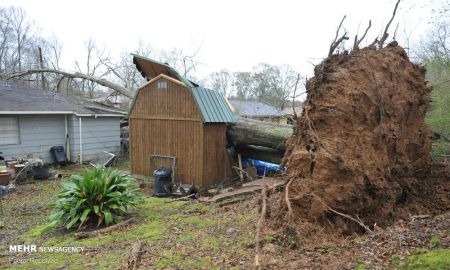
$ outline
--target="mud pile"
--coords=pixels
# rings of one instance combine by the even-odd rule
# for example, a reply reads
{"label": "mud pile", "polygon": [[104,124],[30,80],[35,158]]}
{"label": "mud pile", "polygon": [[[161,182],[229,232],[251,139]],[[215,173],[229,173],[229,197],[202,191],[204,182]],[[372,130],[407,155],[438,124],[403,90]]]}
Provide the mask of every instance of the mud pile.
{"label": "mud pile", "polygon": [[424,122],[431,90],[426,84],[424,69],[410,61],[405,51],[394,42],[379,50],[369,47],[354,52],[331,56],[315,68],[315,76],[307,82],[308,94],[301,119],[295,124],[293,137],[289,139],[284,161],[293,180],[289,192],[295,221],[319,224],[344,234],[365,231],[356,222],[332,212],[327,206],[339,212],[360,220],[372,230],[376,222],[379,226],[386,225],[401,217],[421,213],[429,213],[440,209],[439,203],[432,196],[434,186],[427,177],[431,172],[431,132]]}

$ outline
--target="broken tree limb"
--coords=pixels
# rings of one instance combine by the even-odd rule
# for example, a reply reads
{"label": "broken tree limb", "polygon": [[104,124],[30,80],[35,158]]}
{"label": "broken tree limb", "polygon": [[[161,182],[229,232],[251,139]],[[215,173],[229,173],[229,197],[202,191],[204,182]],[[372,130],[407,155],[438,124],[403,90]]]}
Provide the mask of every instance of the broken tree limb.
{"label": "broken tree limb", "polygon": [[238,169],[238,173],[241,181],[243,182],[244,180],[243,172],[242,159],[241,154],[238,154],[238,165],[239,165]]}
{"label": "broken tree limb", "polygon": [[250,182],[244,184],[243,187],[232,191],[218,194],[210,198],[200,198],[200,201],[207,203],[217,203],[233,198],[242,197],[246,196],[253,195],[258,192],[259,192],[265,187],[269,189],[276,189],[285,185],[286,181],[279,178],[273,178],[267,177],[262,179],[261,179]]}
{"label": "broken tree limb", "polygon": [[378,42],[378,47],[380,50],[383,46],[389,35],[388,32],[390,25],[392,22],[396,14],[397,9],[400,2],[400,0],[398,0],[396,4],[391,18],[387,25],[381,38]]}
{"label": "broken tree limb", "polygon": [[139,241],[132,243],[132,248],[131,252],[130,257],[127,264],[127,269],[132,270],[134,270],[138,268],[138,266],[141,250],[141,242]]}
{"label": "broken tree limb", "polygon": [[128,219],[111,226],[101,229],[93,231],[87,232],[81,232],[75,233],[75,237],[76,239],[80,239],[97,236],[111,232],[130,223],[130,222],[134,220],[134,218],[130,218]]}
{"label": "broken tree limb", "polygon": [[340,30],[342,27],[342,25],[346,17],[346,15],[344,15],[336,31],[336,35],[332,43],[331,43],[328,55],[329,58],[331,56],[342,41],[347,40],[349,39],[346,31],[340,38],[339,35]]}
{"label": "broken tree limb", "polygon": [[229,123],[227,126],[227,136],[230,142],[232,142],[234,146],[246,146],[250,145],[267,147],[283,151],[286,149],[285,142],[292,134],[293,130],[292,126],[288,125],[283,125],[244,118],[241,117],[237,123]]}
{"label": "broken tree limb", "polygon": [[23,71],[7,74],[1,76],[7,80],[10,80],[15,78],[19,78],[30,75],[35,74],[49,73],[61,75],[68,78],[75,79],[82,79],[94,82],[117,92],[118,93],[132,99],[134,95],[133,94],[130,89],[126,88],[122,86],[107,80],[86,74],[78,72],[69,72],[53,69],[31,69]]}
{"label": "broken tree limb", "polygon": [[353,47],[353,51],[355,51],[359,50],[360,43],[363,41],[367,34],[369,29],[371,28],[371,20],[369,20],[369,22],[368,26],[365,31],[363,35],[359,40],[357,34],[355,37],[355,42]]}

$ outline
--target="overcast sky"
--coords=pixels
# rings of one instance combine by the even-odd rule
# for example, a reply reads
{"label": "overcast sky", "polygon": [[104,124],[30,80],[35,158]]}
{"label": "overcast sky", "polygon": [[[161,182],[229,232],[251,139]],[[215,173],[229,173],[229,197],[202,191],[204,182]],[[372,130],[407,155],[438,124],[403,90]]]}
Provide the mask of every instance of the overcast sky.
{"label": "overcast sky", "polygon": [[[396,0],[313,0],[309,1],[283,0],[264,1],[224,0],[219,1],[181,0],[140,1],[136,0],[119,1],[81,0],[74,1],[50,0],[0,0],[0,6],[16,5],[24,8],[27,13],[41,27],[43,36],[55,35],[63,44],[63,67],[73,71],[75,59],[83,59],[85,41],[92,37],[97,43],[106,45],[113,57],[124,51],[134,51],[140,39],[155,48],[169,50],[175,47],[189,53],[199,47],[198,59],[202,63],[197,72],[196,77],[202,77],[210,72],[226,69],[232,71],[245,71],[260,62],[291,65],[303,74],[311,74],[313,69],[312,63],[317,63],[326,55],[340,19],[346,14],[347,18],[344,25],[353,37],[359,27],[361,33],[365,28],[370,18],[373,22],[367,43],[371,42],[391,17]],[[398,38],[401,42],[406,34],[411,36],[411,41],[416,41],[427,29],[432,7],[431,2],[439,2],[439,0],[402,0],[396,19],[391,27],[392,33],[399,22]]]}

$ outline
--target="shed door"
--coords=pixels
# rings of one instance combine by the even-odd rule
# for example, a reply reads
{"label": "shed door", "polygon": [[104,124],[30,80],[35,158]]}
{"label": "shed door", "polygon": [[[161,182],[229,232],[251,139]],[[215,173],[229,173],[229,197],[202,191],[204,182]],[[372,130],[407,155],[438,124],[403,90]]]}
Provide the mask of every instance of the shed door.
{"label": "shed door", "polygon": [[17,117],[0,117],[0,145],[20,144],[20,141],[19,122]]}

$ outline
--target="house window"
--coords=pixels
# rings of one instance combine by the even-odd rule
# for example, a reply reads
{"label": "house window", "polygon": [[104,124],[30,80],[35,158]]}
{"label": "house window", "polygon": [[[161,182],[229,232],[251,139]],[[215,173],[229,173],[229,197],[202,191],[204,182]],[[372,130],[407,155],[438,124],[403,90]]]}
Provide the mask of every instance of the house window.
{"label": "house window", "polygon": [[157,82],[157,88],[160,89],[167,89],[168,85],[166,81],[159,81],[161,82]]}
{"label": "house window", "polygon": [[17,117],[0,117],[0,145],[20,144],[19,122]]}

